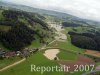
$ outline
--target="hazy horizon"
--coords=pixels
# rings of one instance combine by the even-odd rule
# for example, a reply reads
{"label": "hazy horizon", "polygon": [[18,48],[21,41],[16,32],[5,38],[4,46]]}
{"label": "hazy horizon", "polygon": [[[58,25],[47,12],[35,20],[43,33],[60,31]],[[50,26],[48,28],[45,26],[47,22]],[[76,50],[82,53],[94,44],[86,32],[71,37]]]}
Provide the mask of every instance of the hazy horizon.
{"label": "hazy horizon", "polygon": [[25,5],[33,7],[38,8],[49,10],[52,10],[61,12],[70,14],[84,19],[88,19],[98,21],[100,21],[99,18],[100,20],[100,14],[99,16],[100,10],[100,3],[99,5],[100,1],[98,0],[87,0],[89,1],[85,0],[69,0],[71,1],[67,0],[58,0],[60,1],[56,0],[0,0],[2,1],[14,3],[19,4]]}

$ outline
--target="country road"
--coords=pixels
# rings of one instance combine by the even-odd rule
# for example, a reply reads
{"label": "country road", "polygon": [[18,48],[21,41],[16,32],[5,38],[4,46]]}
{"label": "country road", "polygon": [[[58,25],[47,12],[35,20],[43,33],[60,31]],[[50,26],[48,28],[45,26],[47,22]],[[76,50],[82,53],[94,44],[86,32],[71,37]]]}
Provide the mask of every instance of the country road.
{"label": "country road", "polygon": [[[45,45],[41,47],[40,50],[40,51],[46,48],[47,45],[46,45]],[[52,41],[48,44],[49,45],[56,41],[57,40],[54,40]]]}
{"label": "country road", "polygon": [[67,37],[67,35],[61,32],[64,31],[64,28],[61,27],[63,26],[59,24],[58,26],[56,23],[50,23],[49,21],[48,25],[53,28],[57,30],[56,31],[55,34],[56,32],[57,36],[55,36],[55,39],[58,41],[66,41]]}
{"label": "country road", "polygon": [[95,71],[87,72],[81,75],[86,75],[91,74],[92,75],[92,73],[100,72],[100,70],[93,70]]}
{"label": "country road", "polygon": [[21,63],[27,59],[25,58],[23,58],[23,59],[19,61],[7,66],[1,69],[0,68],[0,72],[1,72],[10,68],[16,65]]}

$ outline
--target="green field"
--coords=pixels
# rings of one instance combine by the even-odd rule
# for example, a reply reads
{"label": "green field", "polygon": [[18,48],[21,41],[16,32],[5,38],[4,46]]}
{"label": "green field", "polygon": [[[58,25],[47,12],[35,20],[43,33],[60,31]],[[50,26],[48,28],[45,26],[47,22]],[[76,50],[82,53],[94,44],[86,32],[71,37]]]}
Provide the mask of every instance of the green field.
{"label": "green field", "polygon": [[84,53],[84,49],[79,48],[73,45],[72,45],[70,41],[66,40],[65,42],[57,41],[56,41],[53,43],[47,46],[50,47],[55,47],[67,50],[75,52],[79,52],[77,53],[81,52],[79,53]]}
{"label": "green field", "polygon": [[57,62],[51,61],[44,56],[41,52],[37,52],[39,53],[34,54],[30,57],[24,62],[18,65],[17,65],[14,67],[3,72],[0,72],[0,75],[63,75],[65,74],[62,72],[45,72],[42,74],[40,73],[42,72],[31,72],[30,69],[31,69],[30,65],[33,64],[37,66],[46,66],[44,67],[49,66],[53,66],[58,65]]}
{"label": "green field", "polygon": [[57,54],[57,57],[61,60],[76,60],[77,56],[75,53],[69,52],[64,50],[60,50],[60,53]]}
{"label": "green field", "polygon": [[30,48],[38,48],[42,46],[39,41],[40,40],[36,40],[32,41],[32,42],[30,46],[27,47]]}

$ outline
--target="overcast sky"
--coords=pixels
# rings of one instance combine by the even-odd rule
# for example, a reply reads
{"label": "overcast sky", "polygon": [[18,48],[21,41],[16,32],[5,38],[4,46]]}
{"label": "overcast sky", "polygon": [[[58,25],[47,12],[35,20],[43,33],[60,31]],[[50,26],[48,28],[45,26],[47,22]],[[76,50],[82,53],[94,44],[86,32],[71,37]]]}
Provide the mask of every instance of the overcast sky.
{"label": "overcast sky", "polygon": [[54,10],[62,12],[71,14],[79,17],[89,19],[96,20],[100,21],[100,0],[1,0],[3,1],[7,1],[15,3],[22,4],[34,7],[42,8],[43,9]]}

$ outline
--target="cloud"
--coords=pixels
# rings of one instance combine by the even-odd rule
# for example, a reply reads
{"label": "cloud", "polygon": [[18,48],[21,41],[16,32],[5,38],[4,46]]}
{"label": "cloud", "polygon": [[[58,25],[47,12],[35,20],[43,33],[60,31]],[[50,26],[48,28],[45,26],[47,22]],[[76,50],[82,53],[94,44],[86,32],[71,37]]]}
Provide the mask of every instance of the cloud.
{"label": "cloud", "polygon": [[36,7],[44,9],[54,10],[62,12],[71,14],[79,17],[89,19],[96,20],[100,21],[100,14],[99,16],[100,10],[100,0],[2,0],[5,1],[14,2],[15,3],[27,5],[29,6]]}

